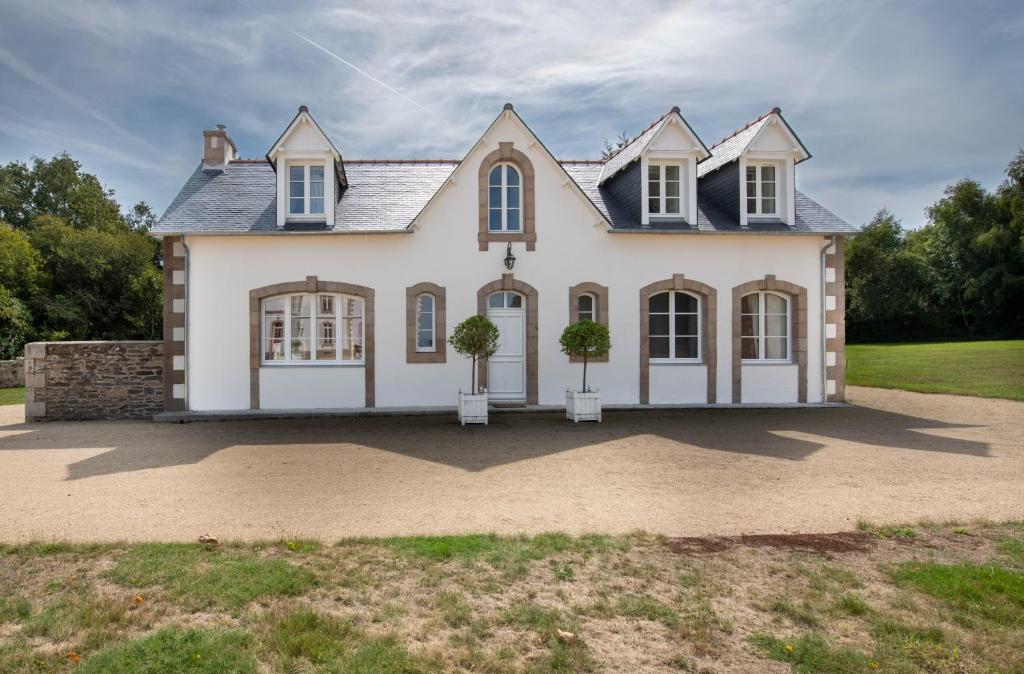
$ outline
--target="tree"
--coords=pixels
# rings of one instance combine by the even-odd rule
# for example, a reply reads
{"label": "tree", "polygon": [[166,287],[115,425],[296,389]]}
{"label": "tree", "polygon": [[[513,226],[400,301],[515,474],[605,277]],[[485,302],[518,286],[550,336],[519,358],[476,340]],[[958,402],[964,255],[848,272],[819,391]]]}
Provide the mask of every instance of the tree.
{"label": "tree", "polygon": [[457,325],[448,341],[459,354],[472,359],[471,385],[473,394],[477,393],[476,374],[476,366],[478,359],[490,358],[496,352],[500,335],[499,329],[486,316],[474,315]]}
{"label": "tree", "polygon": [[614,144],[605,139],[603,143],[602,156],[602,160],[608,160],[624,147],[629,144],[630,140],[625,131],[623,131],[614,142]]}
{"label": "tree", "polygon": [[599,358],[608,353],[611,347],[609,331],[607,327],[594,321],[585,319],[566,327],[559,339],[562,352],[568,355],[583,358],[583,371],[582,392],[588,392],[586,380],[588,360],[594,358]]}

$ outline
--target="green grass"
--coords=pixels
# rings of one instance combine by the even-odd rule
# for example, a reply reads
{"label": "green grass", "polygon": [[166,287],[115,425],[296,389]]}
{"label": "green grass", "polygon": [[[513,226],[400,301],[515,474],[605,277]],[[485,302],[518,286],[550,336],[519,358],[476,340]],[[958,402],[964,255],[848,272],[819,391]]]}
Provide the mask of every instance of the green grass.
{"label": "green grass", "polygon": [[166,672],[174,672],[178,674],[246,674],[257,671],[257,664],[252,651],[252,639],[243,632],[213,629],[197,629],[187,630],[165,629],[140,639],[122,643],[83,659],[75,670],[76,674],[162,674]]}
{"label": "green grass", "polygon": [[106,575],[116,583],[133,588],[156,586],[163,588],[192,608],[222,607],[237,609],[254,600],[265,597],[300,596],[316,583],[316,577],[307,569],[280,559],[266,559],[259,557],[250,549],[209,549],[197,544],[184,544],[144,543],[132,547]]}
{"label": "green grass", "polygon": [[1024,573],[994,565],[977,565],[966,563],[949,565],[919,562],[910,562],[898,566],[891,572],[895,581],[912,587],[926,594],[944,601],[953,608],[958,622],[968,626],[976,626],[979,620],[989,621],[1003,627],[1024,628]]}
{"label": "green grass", "polygon": [[851,672],[867,671],[870,662],[866,655],[850,648],[834,647],[821,635],[809,633],[790,640],[779,639],[770,635],[754,634],[748,640],[771,659],[790,663],[794,672],[803,673],[847,674]]}
{"label": "green grass", "polygon": [[859,344],[846,346],[847,371],[845,380],[851,385],[899,389],[928,393],[942,393],[1024,400],[1024,340],[1000,341],[905,344]]}
{"label": "green grass", "polygon": [[16,387],[14,388],[0,388],[0,406],[7,405],[22,405],[25,401],[25,387]]}

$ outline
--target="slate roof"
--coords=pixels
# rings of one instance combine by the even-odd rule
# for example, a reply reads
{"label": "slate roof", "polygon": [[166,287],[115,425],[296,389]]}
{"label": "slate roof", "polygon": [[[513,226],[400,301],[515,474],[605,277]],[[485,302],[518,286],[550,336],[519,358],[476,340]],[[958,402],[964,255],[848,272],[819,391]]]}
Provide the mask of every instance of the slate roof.
{"label": "slate roof", "polygon": [[615,231],[652,232],[764,233],[833,234],[851,234],[857,232],[858,228],[847,223],[801,192],[796,191],[795,206],[796,214],[795,225],[791,227],[779,221],[750,222],[746,227],[741,227],[737,221],[725,215],[706,198],[702,198],[698,186],[698,220],[695,226],[686,223],[660,224],[644,226],[604,187],[598,184],[602,164],[593,162],[562,162],[563,167],[608,220]]}
{"label": "slate roof", "polygon": [[739,158],[760,131],[770,120],[774,114],[783,122],[810,158],[810,154],[805,148],[799,138],[782,116],[780,108],[774,108],[768,112],[734,132],[710,148],[711,157],[702,162],[698,166],[698,177],[702,177]]}
{"label": "slate roof", "polygon": [[668,112],[664,113],[646,129],[636,136],[607,160],[604,164],[604,169],[599,183],[604,183],[641,156],[643,152],[659,132],[669,121],[671,115],[677,114],[705,150],[709,151],[682,116],[678,107],[673,107]]}
{"label": "slate roof", "polygon": [[[280,233],[276,220],[276,173],[266,160],[232,161],[224,171],[203,171],[201,162],[153,230],[155,234],[186,233]],[[345,163],[349,186],[344,190],[335,210],[335,222],[327,230],[342,233],[403,232],[458,165],[456,160],[422,161],[349,161]]]}

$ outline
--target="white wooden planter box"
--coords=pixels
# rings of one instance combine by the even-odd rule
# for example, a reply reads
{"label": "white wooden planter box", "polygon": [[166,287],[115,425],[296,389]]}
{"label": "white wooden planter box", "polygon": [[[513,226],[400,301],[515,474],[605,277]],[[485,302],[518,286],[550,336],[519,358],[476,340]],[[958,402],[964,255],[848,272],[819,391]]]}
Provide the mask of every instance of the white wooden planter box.
{"label": "white wooden planter box", "polygon": [[574,422],[585,421],[602,421],[602,415],[599,391],[595,390],[586,392],[567,390],[566,395],[566,417]]}
{"label": "white wooden planter box", "polygon": [[459,420],[462,425],[471,424],[488,424],[488,393],[470,394],[459,391],[458,412]]}

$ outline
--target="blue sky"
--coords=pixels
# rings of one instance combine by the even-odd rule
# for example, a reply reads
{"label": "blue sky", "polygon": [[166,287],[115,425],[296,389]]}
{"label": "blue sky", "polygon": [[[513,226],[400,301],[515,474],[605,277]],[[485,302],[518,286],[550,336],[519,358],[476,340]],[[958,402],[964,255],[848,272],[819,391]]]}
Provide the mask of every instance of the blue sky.
{"label": "blue sky", "polygon": [[561,158],[596,158],[605,138],[638,131],[675,104],[708,146],[777,104],[814,156],[797,169],[798,187],[849,221],[860,225],[885,205],[909,226],[924,224],[924,208],[936,200],[947,183],[969,176],[992,188],[1024,139],[1024,1],[821,1],[817,0],[650,2],[589,0],[498,2],[262,2],[258,0],[191,1],[5,0],[0,7],[0,163],[68,151],[115,192],[124,207],[145,199],[161,214],[201,157],[201,129],[224,123],[245,157],[262,157],[300,105],[305,103],[347,158],[461,158],[508,100],[552,151]]}

